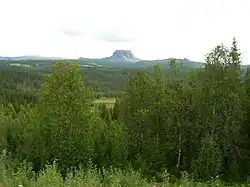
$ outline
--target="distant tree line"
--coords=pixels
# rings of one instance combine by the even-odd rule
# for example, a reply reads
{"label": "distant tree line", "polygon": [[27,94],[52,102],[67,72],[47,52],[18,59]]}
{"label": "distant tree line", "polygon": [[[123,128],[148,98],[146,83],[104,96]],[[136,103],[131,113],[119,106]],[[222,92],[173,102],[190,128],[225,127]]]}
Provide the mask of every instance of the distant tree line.
{"label": "distant tree line", "polygon": [[[6,66],[0,68],[0,104],[6,106],[11,103],[15,109],[19,110],[20,106],[30,104],[34,105],[37,101],[37,93],[40,88],[43,81],[43,75],[49,72],[47,70],[41,69],[36,70],[27,68]],[[135,70],[124,70],[120,69],[116,70],[109,70],[85,69],[81,69],[80,73],[86,86],[93,89],[96,97],[117,97],[120,95],[119,93],[124,87],[125,82],[131,74],[135,74]]]}

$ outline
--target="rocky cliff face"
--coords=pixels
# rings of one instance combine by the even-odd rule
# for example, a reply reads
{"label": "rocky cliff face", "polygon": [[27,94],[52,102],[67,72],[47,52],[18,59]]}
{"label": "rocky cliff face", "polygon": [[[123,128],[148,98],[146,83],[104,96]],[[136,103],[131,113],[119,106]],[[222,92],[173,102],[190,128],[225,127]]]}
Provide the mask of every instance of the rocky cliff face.
{"label": "rocky cliff face", "polygon": [[104,58],[101,60],[112,61],[116,61],[131,62],[135,62],[141,60],[137,58],[136,58],[130,50],[116,50],[111,57]]}
{"label": "rocky cliff face", "polygon": [[121,58],[125,58],[123,57],[128,58],[136,58],[134,56],[130,50],[116,50],[113,54],[114,57]]}

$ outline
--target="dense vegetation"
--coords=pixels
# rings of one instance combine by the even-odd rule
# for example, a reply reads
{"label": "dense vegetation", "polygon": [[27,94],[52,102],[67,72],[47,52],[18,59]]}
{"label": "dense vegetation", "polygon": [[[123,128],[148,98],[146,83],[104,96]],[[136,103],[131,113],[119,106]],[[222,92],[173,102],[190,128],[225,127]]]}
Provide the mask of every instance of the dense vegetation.
{"label": "dense vegetation", "polygon": [[[155,181],[163,186],[169,186],[174,183],[181,183],[187,186],[221,185],[225,184],[232,185],[244,183],[247,185],[250,169],[250,125],[250,69],[245,76],[241,76],[240,54],[235,39],[230,50],[222,45],[216,46],[206,57],[206,64],[204,68],[180,75],[180,69],[176,67],[175,59],[170,62],[171,70],[165,74],[158,64],[151,71],[139,70],[137,72],[112,74],[112,78],[107,79],[108,84],[100,85],[106,81],[105,77],[111,76],[110,72],[101,75],[79,71],[78,64],[69,62],[59,62],[53,65],[50,71],[42,78],[43,73],[24,71],[19,68],[1,69],[1,78],[0,139],[0,149],[3,153],[0,160],[0,182],[7,186],[21,184],[28,186],[99,186],[103,185],[128,186],[152,186]],[[104,103],[93,109],[91,102],[101,93],[111,90],[115,92],[115,96],[119,96],[113,108],[109,108]],[[127,79],[124,90],[122,84]],[[197,182],[209,182],[203,184]],[[114,83],[110,84],[111,79]]]}

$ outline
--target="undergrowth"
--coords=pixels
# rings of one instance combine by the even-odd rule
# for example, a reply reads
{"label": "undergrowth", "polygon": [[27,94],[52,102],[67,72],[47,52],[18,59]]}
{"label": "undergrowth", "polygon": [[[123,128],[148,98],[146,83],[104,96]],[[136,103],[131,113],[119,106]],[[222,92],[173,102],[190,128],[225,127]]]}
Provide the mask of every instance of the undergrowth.
{"label": "undergrowth", "polygon": [[[213,179],[209,182],[205,183],[194,182],[186,172],[182,173],[181,179],[173,184],[170,181],[170,175],[166,170],[163,174],[163,181],[159,183],[152,181],[148,181],[138,172],[131,169],[123,170],[110,168],[109,170],[105,169],[101,172],[92,165],[90,164],[87,170],[81,168],[77,170],[72,170],[68,172],[65,178],[63,178],[58,170],[56,162],[51,165],[47,165],[45,169],[41,170],[38,174],[32,171],[32,166],[28,163],[24,162],[15,169],[15,167],[8,157],[4,151],[0,158],[0,187],[47,187],[51,186],[56,187],[104,187],[108,186],[121,187],[173,187],[177,186],[186,187],[216,187],[231,186],[224,184],[217,178]],[[250,182],[246,184],[240,184],[230,185],[233,186],[249,186]]]}

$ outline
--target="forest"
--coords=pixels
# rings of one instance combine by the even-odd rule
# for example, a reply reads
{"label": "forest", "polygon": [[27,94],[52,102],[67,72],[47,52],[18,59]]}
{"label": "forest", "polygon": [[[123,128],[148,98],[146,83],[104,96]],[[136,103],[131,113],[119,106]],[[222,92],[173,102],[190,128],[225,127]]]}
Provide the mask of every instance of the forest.
{"label": "forest", "polygon": [[[169,69],[162,69],[159,64],[150,69],[127,69],[98,71],[89,69],[85,70],[80,69],[78,63],[60,61],[53,64],[49,70],[31,70],[20,67],[0,67],[0,186],[33,186],[125,186],[248,186],[250,173],[250,69],[243,69],[240,50],[234,37],[231,47],[227,47],[222,44],[214,47],[205,57],[205,67],[191,70],[187,72],[180,69],[176,64],[175,59],[171,60]],[[109,108],[104,102],[93,105],[93,101],[103,97],[116,99],[114,106]]]}

